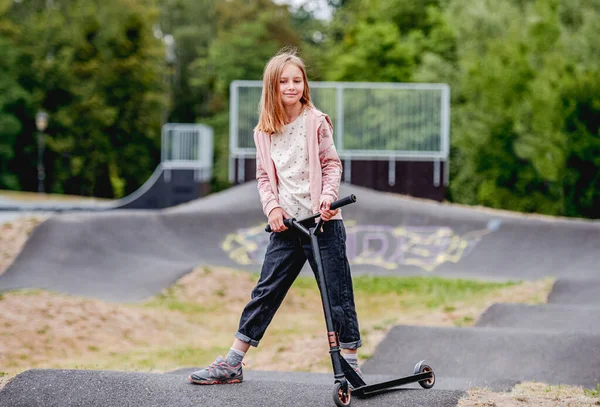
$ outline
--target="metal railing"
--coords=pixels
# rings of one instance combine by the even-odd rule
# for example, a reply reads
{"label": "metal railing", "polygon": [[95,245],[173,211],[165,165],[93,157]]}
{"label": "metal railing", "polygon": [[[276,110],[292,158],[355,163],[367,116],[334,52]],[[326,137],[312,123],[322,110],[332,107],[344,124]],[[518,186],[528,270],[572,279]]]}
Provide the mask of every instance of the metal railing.
{"label": "metal railing", "polygon": [[[327,113],[333,121],[336,148],[345,165],[344,180],[349,183],[351,179],[350,164],[353,159],[368,160],[390,160],[389,182],[392,186],[395,181],[395,162],[400,160],[419,161],[432,161],[434,165],[434,185],[440,185],[441,164],[445,164],[444,184],[448,184],[450,88],[444,84],[392,83],[335,82],[310,82],[312,100],[317,108]],[[234,163],[237,158],[239,164],[244,158],[255,157],[253,129],[258,121],[258,109],[262,88],[262,81],[235,81],[231,83],[230,124],[230,182],[234,181]],[[241,164],[238,170],[238,179],[244,176]]]}
{"label": "metal railing", "polygon": [[161,165],[164,169],[187,168],[196,170],[196,181],[204,181],[209,182],[212,176],[214,148],[213,131],[211,127],[203,124],[191,124],[167,123],[162,127],[161,144]]}

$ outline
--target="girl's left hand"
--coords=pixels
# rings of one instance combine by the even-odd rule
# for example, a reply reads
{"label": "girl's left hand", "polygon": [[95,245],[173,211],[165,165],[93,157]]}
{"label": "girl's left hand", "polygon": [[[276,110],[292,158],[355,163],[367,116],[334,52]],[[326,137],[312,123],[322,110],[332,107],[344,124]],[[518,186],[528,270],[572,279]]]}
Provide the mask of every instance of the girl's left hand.
{"label": "girl's left hand", "polygon": [[321,204],[320,211],[320,216],[323,221],[328,221],[333,217],[339,212],[339,209],[332,210],[330,209],[331,203],[331,201],[327,200],[326,200]]}

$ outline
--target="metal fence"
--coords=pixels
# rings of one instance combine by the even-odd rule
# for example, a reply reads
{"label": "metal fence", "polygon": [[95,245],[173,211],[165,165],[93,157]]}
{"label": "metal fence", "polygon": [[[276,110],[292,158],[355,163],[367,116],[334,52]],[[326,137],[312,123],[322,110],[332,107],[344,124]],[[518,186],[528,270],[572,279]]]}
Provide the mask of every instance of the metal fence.
{"label": "metal fence", "polygon": [[[443,184],[448,185],[449,127],[450,90],[447,84],[388,83],[333,82],[310,82],[312,100],[316,107],[329,115],[333,122],[336,148],[344,164],[344,181],[351,182],[350,164],[353,159],[368,160],[390,160],[389,181],[391,186],[395,181],[395,162],[400,160],[415,161],[432,161],[434,166],[434,185],[440,185],[441,164],[445,165]],[[253,129],[258,121],[258,109],[262,88],[262,81],[235,81],[231,83],[230,124],[230,182],[234,182],[235,162],[239,164],[238,179],[244,177],[241,164],[245,158],[254,158],[255,152],[253,137]]]}
{"label": "metal fence", "polygon": [[168,123],[162,127],[161,162],[161,166],[165,169],[195,169],[195,180],[198,181],[210,182],[212,177],[214,145],[213,136],[213,131],[211,127],[203,124],[190,124]]}

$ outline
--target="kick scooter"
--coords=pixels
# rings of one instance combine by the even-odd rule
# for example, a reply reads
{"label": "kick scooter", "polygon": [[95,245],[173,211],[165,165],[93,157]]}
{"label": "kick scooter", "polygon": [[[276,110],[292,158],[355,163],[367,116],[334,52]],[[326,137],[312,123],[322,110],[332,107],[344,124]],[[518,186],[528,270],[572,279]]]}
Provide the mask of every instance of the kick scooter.
{"label": "kick scooter", "polygon": [[[328,335],[328,339],[334,374],[333,400],[336,406],[350,406],[352,393],[358,397],[365,396],[377,392],[411,383],[418,382],[423,388],[428,389],[433,388],[435,381],[435,375],[431,367],[425,364],[423,359],[415,365],[413,375],[399,378],[385,382],[367,385],[342,356],[338,338],[338,333],[334,331],[334,326],[327,288],[326,279],[320,254],[320,250],[317,238],[324,222],[320,219],[315,224],[314,220],[321,215],[318,213],[300,220],[292,218],[283,220],[286,227],[295,229],[310,239],[315,262],[317,267],[318,283],[322,301]],[[331,210],[356,202],[355,194],[331,203]],[[271,233],[271,227],[267,226],[265,230]],[[310,227],[304,226],[311,223]]]}

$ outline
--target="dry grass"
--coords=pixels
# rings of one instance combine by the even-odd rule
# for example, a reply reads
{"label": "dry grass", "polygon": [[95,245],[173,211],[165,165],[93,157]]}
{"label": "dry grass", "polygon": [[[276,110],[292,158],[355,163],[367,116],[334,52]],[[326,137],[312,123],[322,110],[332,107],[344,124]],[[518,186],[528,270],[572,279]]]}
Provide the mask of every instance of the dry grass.
{"label": "dry grass", "polygon": [[550,386],[542,383],[532,382],[527,382],[516,385],[512,391],[504,393],[500,392],[493,392],[483,389],[473,389],[468,391],[468,396],[460,400],[458,406],[463,407],[523,407],[528,406],[551,407],[585,407],[600,406],[600,396],[589,394],[583,388],[574,386]]}
{"label": "dry grass", "polygon": [[73,297],[41,291],[23,291],[3,294],[0,303],[0,325],[1,329],[0,354],[0,366],[9,370],[20,370],[33,367],[72,367],[87,361],[93,361],[100,355],[108,356],[129,351],[148,346],[167,346],[178,341],[183,336],[189,336],[193,333],[202,334],[202,327],[188,323],[186,319],[168,311],[143,309],[139,307],[108,303],[100,301]]}

